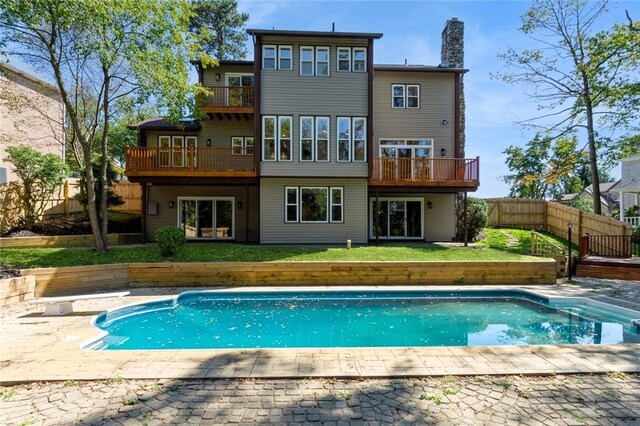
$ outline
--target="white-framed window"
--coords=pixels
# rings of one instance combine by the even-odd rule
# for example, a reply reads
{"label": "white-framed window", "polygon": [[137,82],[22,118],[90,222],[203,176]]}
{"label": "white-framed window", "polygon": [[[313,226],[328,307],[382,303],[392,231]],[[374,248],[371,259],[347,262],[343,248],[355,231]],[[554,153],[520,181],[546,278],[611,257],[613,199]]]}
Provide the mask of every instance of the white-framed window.
{"label": "white-framed window", "polygon": [[414,180],[424,180],[432,177],[433,173],[433,139],[380,139],[379,148],[379,152],[381,160],[381,172],[383,177],[387,179]]}
{"label": "white-framed window", "polygon": [[292,130],[292,116],[263,116],[262,121],[262,145],[263,143],[262,158],[263,161],[291,161],[291,146],[292,140],[291,136]]}
{"label": "white-framed window", "polygon": [[317,161],[324,162],[329,161],[329,117],[300,116],[300,161],[304,162],[311,161]]}
{"label": "white-framed window", "polygon": [[235,197],[178,197],[177,225],[184,232],[186,239],[225,240],[231,240],[235,238]]}
{"label": "white-framed window", "polygon": [[285,223],[343,223],[343,218],[344,200],[342,187],[313,187],[309,186],[289,187],[285,187]]}
{"label": "white-framed window", "polygon": [[351,71],[351,48],[347,47],[337,47],[337,71]]}
{"label": "white-framed window", "polygon": [[424,239],[424,199],[420,198],[391,198],[379,197],[381,198],[370,198],[370,238],[391,239]]}
{"label": "white-framed window", "polygon": [[366,157],[367,143],[367,138],[366,117],[337,117],[337,161],[342,162],[363,162],[367,161]]}
{"label": "white-framed window", "polygon": [[330,47],[316,47],[316,52],[315,59],[316,57],[315,70],[315,76],[330,76]]}
{"label": "white-framed window", "polygon": [[347,162],[351,161],[351,117],[337,117],[337,162]]}
{"label": "white-framed window", "polygon": [[314,117],[306,116],[300,116],[300,161],[314,161]]}
{"label": "white-framed window", "polygon": [[399,108],[416,109],[420,108],[420,85],[416,84],[392,84],[392,108]]}
{"label": "white-framed window", "polygon": [[273,45],[262,45],[262,69],[267,70],[275,70],[277,67],[277,46]]}
{"label": "white-framed window", "polygon": [[300,76],[314,76],[314,48],[310,46],[300,46]]}
{"label": "white-framed window", "polygon": [[252,155],[254,146],[254,138],[251,136],[246,137],[244,136],[232,136],[231,139],[232,155]]}
{"label": "white-framed window", "polygon": [[298,223],[298,202],[299,198],[298,195],[299,187],[285,187],[285,223]]}
{"label": "white-framed window", "polygon": [[329,117],[316,117],[315,124],[316,124],[315,131],[315,156],[316,161],[322,162],[326,162],[330,160],[329,155],[329,143],[330,125],[330,121]]}
{"label": "white-framed window", "polygon": [[405,85],[399,84],[392,84],[392,108],[405,108]]}
{"label": "white-framed window", "polygon": [[292,145],[292,117],[288,116],[278,116],[278,155],[279,161],[292,161],[291,149]]}
{"label": "white-framed window", "polygon": [[331,216],[330,221],[336,223],[343,222],[343,187],[331,187],[330,212]]}
{"label": "white-framed window", "polygon": [[277,161],[276,138],[276,126],[277,116],[263,116],[262,121],[262,161]]}
{"label": "white-framed window", "polygon": [[355,72],[367,72],[366,57],[366,48],[362,48],[353,48],[353,55],[352,53],[353,59],[352,70]]}
{"label": "white-framed window", "polygon": [[285,45],[278,45],[278,70],[292,70],[293,64],[293,54],[292,56],[293,47],[289,45],[283,46]]}

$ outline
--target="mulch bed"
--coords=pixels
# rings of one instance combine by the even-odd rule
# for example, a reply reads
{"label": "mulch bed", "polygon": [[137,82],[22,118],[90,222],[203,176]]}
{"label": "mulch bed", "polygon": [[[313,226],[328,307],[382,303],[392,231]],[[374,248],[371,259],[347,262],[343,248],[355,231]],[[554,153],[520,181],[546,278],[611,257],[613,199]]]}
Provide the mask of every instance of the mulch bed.
{"label": "mulch bed", "polygon": [[[11,230],[2,236],[4,237],[54,236],[67,235],[83,235],[92,234],[89,218],[81,214],[72,214],[74,215],[59,216],[47,218],[35,224],[31,231],[19,228]],[[118,214],[110,217],[108,227],[109,233],[141,233],[141,219],[140,215],[132,215]]]}

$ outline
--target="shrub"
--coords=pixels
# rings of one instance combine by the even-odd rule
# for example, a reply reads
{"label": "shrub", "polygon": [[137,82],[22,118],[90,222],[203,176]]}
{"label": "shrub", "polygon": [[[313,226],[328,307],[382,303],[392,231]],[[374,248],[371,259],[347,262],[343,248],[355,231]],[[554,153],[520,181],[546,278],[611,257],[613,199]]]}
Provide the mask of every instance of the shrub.
{"label": "shrub", "polygon": [[579,198],[569,203],[569,206],[580,210],[593,213],[594,211],[594,207],[593,200],[589,199],[581,198]]}
{"label": "shrub", "polygon": [[156,239],[162,255],[164,257],[169,257],[174,256],[185,243],[185,237],[183,231],[178,228],[170,226],[159,228],[156,232]]}
{"label": "shrub", "polygon": [[[469,197],[467,201],[467,234],[469,241],[474,241],[480,233],[482,229],[486,227],[488,221],[487,208],[487,204],[485,200],[474,197]],[[464,209],[460,208],[458,210],[458,223],[460,224],[456,237],[458,241],[464,241],[464,230],[463,226],[464,220]]]}
{"label": "shrub", "polygon": [[632,241],[635,243],[640,244],[640,226],[636,226],[633,228],[632,235]]}

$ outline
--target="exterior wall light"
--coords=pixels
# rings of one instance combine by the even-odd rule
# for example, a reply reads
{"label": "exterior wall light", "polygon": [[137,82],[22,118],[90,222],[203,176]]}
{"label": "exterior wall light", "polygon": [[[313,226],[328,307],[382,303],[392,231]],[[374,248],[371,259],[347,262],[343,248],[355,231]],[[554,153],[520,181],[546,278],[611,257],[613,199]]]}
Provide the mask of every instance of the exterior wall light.
{"label": "exterior wall light", "polygon": [[446,150],[445,148],[441,148],[440,152],[442,157],[444,157],[446,154]]}
{"label": "exterior wall light", "polygon": [[169,202],[169,208],[173,209],[175,206],[175,200],[174,202],[173,200]]}
{"label": "exterior wall light", "polygon": [[428,209],[432,209],[433,207],[433,203],[430,201],[428,201],[427,204]]}
{"label": "exterior wall light", "polygon": [[217,73],[216,72],[215,77],[216,82],[220,82],[221,80],[221,74]]}
{"label": "exterior wall light", "polygon": [[448,123],[446,119],[443,119],[441,123],[443,124],[441,125],[446,125]]}
{"label": "exterior wall light", "polygon": [[206,140],[206,145],[207,147],[211,147],[211,144],[212,142],[210,138]]}

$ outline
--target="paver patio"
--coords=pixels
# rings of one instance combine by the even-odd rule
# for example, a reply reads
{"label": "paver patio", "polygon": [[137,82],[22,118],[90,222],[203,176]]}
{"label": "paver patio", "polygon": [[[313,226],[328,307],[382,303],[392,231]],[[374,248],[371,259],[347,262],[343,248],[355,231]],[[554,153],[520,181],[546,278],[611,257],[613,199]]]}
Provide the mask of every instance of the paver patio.
{"label": "paver patio", "polygon": [[[204,424],[236,422],[248,423],[321,422],[391,422],[420,423],[441,422],[477,424],[481,423],[580,424],[637,424],[640,411],[640,378],[632,372],[640,372],[640,345],[418,348],[306,349],[211,351],[82,351],[78,345],[98,333],[88,324],[93,313],[122,303],[122,301],[95,300],[77,303],[79,313],[63,317],[41,317],[38,306],[19,304],[0,309],[0,379],[5,383],[56,380],[111,379],[109,383],[101,382],[18,385],[9,390],[15,394],[0,402],[0,424],[18,424],[32,419],[36,423],[64,424],[79,421],[90,423],[165,424],[169,422],[183,423],[189,420]],[[581,280],[579,284],[548,287],[524,287],[550,295],[586,296],[636,309],[640,306],[640,282]],[[486,375],[553,375],[549,377],[457,377],[455,386],[448,386],[445,378],[417,376]],[[153,298],[168,293],[166,289],[139,289],[125,303]],[[561,373],[607,373],[625,371],[628,375],[565,376]],[[313,377],[371,378],[367,380],[337,381]],[[115,377],[132,378],[119,384]],[[169,289],[170,294],[184,290]]]}

